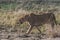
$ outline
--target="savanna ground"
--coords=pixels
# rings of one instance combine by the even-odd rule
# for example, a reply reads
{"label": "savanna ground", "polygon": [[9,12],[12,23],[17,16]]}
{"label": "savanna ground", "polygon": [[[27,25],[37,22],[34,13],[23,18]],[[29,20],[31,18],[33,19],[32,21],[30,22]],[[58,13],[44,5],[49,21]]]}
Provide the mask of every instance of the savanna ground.
{"label": "savanna ground", "polygon": [[[60,30],[60,8],[59,8],[60,6],[57,5],[41,5],[41,6],[39,6],[37,5],[36,8],[33,8],[31,7],[31,8],[30,7],[26,9],[25,8],[23,9],[23,8],[21,8],[19,9],[19,6],[18,7],[16,7],[18,5],[14,3],[14,4],[0,4],[0,40],[40,40],[41,39],[41,40],[44,40],[44,39],[41,39],[41,37],[40,36],[42,36],[42,38],[47,38],[47,39],[45,39],[45,40],[48,40],[48,39],[51,40],[50,38],[48,38],[48,36],[53,36],[51,35],[52,34],[51,31],[52,30],[51,28],[50,25],[48,25],[46,24],[46,25],[44,25],[40,29],[42,33],[47,35],[40,35],[40,33],[38,32],[38,30],[35,28],[32,30],[31,34],[29,34],[31,36],[26,38],[19,37],[19,35],[23,35],[26,32],[29,26],[29,23],[28,22],[24,22],[23,24],[20,24],[20,22],[18,20],[25,15],[31,13],[31,12],[34,12],[34,13],[38,14],[39,12],[47,12],[48,10],[52,10],[53,11],[53,10],[57,10],[54,12],[58,24],[57,26],[55,26],[54,31],[55,33],[53,35],[55,35],[57,38],[56,40],[58,39],[59,40],[59,37],[60,37],[60,31],[59,31]],[[53,38],[52,40],[54,40]],[[35,6],[35,5],[34,5]],[[38,6],[38,7],[37,6]]]}

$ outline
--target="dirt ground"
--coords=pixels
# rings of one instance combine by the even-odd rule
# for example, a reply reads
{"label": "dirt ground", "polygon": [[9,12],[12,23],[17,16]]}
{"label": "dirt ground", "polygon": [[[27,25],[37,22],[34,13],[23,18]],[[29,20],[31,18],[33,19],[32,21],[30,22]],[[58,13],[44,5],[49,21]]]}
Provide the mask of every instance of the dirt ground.
{"label": "dirt ground", "polygon": [[30,36],[26,37],[22,37],[20,33],[20,37],[19,34],[13,33],[0,33],[0,40],[60,40],[60,38],[40,38],[40,36],[35,34],[31,34]]}
{"label": "dirt ground", "polygon": [[[25,34],[21,32],[15,30],[12,30],[11,32],[9,28],[7,30],[6,28],[0,28],[0,40],[60,40],[60,36],[59,35],[60,35],[60,31],[59,30],[60,30],[60,25],[59,25],[55,29],[56,34],[54,34],[56,37],[52,38],[47,37],[47,35],[44,34],[42,35],[40,33],[30,33],[28,36],[25,37],[25,36],[23,36]],[[57,34],[58,36],[55,35]],[[48,28],[50,30],[50,28]],[[48,33],[48,31],[46,33]],[[50,31],[49,33],[51,33]],[[48,26],[47,27],[48,27]],[[21,29],[20,29],[21,30]],[[49,34],[50,35],[50,34]]]}

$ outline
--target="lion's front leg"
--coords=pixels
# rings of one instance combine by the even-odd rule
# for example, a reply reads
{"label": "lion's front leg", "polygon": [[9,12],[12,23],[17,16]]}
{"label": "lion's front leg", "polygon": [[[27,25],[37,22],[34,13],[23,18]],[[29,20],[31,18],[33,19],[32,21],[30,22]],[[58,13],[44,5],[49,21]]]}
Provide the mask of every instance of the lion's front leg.
{"label": "lion's front leg", "polygon": [[25,34],[26,37],[29,33],[30,33],[33,28],[33,26],[30,26]]}

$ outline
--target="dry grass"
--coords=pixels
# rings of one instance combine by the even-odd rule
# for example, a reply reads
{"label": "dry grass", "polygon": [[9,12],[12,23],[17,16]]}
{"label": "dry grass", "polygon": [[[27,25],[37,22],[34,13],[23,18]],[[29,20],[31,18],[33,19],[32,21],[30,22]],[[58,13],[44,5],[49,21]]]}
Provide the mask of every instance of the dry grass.
{"label": "dry grass", "polygon": [[[2,24],[3,25],[4,25],[5,28],[6,26],[9,27],[9,26],[16,27],[25,28],[25,27],[28,28],[25,26],[29,26],[28,25],[27,23],[24,23],[21,25],[18,20],[22,17],[25,16],[25,15],[30,13],[33,12],[37,14],[40,12],[48,12],[43,10],[40,11],[36,10],[38,11],[34,10],[36,11],[31,11],[21,10],[20,8],[20,10],[16,12],[17,11],[7,12],[0,12],[0,28]],[[57,22],[58,23],[60,23],[60,12],[55,12],[58,14],[55,14]],[[43,34],[46,30],[45,27],[41,27],[43,28],[40,28]],[[38,31],[35,29],[31,32],[35,33],[33,32],[37,33]],[[49,32],[47,32],[51,34],[48,35],[50,35],[52,34]],[[53,10],[51,7],[50,11],[52,9]],[[18,23],[18,24],[17,25],[17,23]],[[24,28],[24,30],[25,30],[25,29]],[[51,30],[51,29],[50,28],[50,30]],[[27,29],[26,29],[26,30],[27,30]]]}
{"label": "dry grass", "polygon": [[[36,11],[31,11],[19,10],[20,11],[15,12],[17,11],[7,12],[0,12],[0,25],[9,25],[13,26],[17,24],[16,23],[19,19],[25,15],[30,13],[33,12],[37,14],[40,12],[47,12],[42,10],[40,11],[38,11],[34,10]],[[59,22],[60,19],[60,15],[59,17],[60,14],[57,14],[56,17]],[[52,8],[51,7],[51,9],[52,9]]]}
{"label": "dry grass", "polygon": [[6,25],[15,26],[19,19],[23,16],[24,16],[25,11],[23,14],[23,12],[17,13],[19,12],[3,12],[5,13],[0,13],[0,25]]}

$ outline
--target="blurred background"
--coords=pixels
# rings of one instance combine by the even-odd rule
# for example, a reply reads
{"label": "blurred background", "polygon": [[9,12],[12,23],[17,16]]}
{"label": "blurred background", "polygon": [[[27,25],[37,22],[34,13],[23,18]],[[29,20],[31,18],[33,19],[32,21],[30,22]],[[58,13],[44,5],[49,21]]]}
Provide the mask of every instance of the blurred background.
{"label": "blurred background", "polygon": [[[21,24],[20,23],[18,20],[23,16],[32,12],[36,13],[36,14],[40,12],[46,12],[50,10],[55,11],[53,10],[57,10],[54,12],[58,25],[59,24],[60,24],[60,0],[0,0],[0,30],[1,32],[4,28],[4,30],[9,32],[18,30],[20,32],[26,32],[26,30],[27,30],[29,26],[28,22],[23,22],[25,23]],[[46,27],[43,27],[44,25],[40,28],[43,34],[45,31],[46,33],[46,29],[48,28],[50,31],[51,29],[47,27]],[[56,33],[60,35],[60,30],[59,32],[60,26],[60,25],[59,25],[55,28],[55,31],[58,32]],[[32,32],[33,33],[38,33],[36,29],[34,28]]]}

